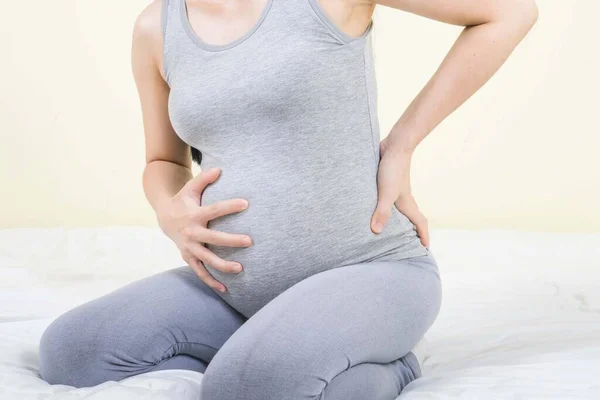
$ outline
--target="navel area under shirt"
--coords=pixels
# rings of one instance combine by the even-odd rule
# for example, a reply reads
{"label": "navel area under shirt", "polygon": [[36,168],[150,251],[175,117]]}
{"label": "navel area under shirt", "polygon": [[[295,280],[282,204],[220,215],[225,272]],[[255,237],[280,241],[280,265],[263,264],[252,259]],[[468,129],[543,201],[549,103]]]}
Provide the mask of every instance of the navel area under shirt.
{"label": "navel area under shirt", "polygon": [[229,289],[220,297],[248,318],[287,288],[314,274],[346,265],[378,260],[398,260],[427,254],[416,233],[414,225],[394,206],[390,220],[379,235],[370,230],[370,221],[377,203],[377,177],[380,135],[377,114],[377,93],[372,51],[373,22],[360,38],[349,36],[336,27],[317,0],[268,0],[257,22],[246,34],[225,45],[206,44],[194,31],[189,21],[185,0],[163,0],[163,65],[170,91],[168,106],[171,123],[180,139],[203,152],[201,168],[221,167],[221,177],[205,189],[200,203],[204,205],[232,198],[245,198],[250,202],[247,210],[210,220],[209,228],[226,232],[249,234],[254,242],[249,248],[205,245],[222,259],[240,262],[244,268],[240,274],[223,273],[204,263],[208,271]]}

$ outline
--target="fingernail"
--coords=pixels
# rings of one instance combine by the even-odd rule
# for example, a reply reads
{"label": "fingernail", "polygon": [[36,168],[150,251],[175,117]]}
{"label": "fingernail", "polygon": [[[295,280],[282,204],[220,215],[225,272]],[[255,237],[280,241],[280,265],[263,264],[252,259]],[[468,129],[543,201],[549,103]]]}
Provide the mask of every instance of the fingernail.
{"label": "fingernail", "polygon": [[237,263],[233,265],[233,269],[237,272],[241,272],[242,270],[242,265],[238,263]]}
{"label": "fingernail", "polygon": [[252,239],[249,237],[245,237],[244,240],[244,244],[248,245],[248,246],[252,244]]}
{"label": "fingernail", "polygon": [[219,288],[218,290],[223,293],[224,293],[226,292],[226,288],[224,287],[219,287]]}

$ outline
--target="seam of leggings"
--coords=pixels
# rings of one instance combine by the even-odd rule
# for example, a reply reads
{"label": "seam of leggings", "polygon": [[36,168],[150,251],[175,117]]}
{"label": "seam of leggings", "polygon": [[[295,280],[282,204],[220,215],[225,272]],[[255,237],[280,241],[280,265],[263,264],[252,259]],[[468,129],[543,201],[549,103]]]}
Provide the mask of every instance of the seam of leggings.
{"label": "seam of leggings", "polygon": [[[162,354],[159,360],[154,363],[155,366],[165,360],[165,355],[172,349],[181,345],[189,344],[196,345],[212,349],[216,353],[219,349],[216,348],[212,346],[196,342],[178,342],[168,347]],[[187,354],[186,355],[193,357],[195,356],[188,354]]]}

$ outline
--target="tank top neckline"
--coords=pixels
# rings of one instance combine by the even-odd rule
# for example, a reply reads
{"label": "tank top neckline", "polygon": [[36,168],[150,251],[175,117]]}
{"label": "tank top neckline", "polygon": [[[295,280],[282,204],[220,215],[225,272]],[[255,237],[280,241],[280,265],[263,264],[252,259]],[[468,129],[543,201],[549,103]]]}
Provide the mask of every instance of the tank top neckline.
{"label": "tank top neckline", "polygon": [[204,41],[200,38],[194,30],[189,19],[187,8],[186,0],[179,0],[181,22],[187,35],[195,45],[205,50],[215,52],[226,50],[234,47],[240,44],[252,36],[262,24],[269,13],[274,0],[267,0],[267,1],[256,23],[244,34],[240,37],[226,44],[211,44]]}

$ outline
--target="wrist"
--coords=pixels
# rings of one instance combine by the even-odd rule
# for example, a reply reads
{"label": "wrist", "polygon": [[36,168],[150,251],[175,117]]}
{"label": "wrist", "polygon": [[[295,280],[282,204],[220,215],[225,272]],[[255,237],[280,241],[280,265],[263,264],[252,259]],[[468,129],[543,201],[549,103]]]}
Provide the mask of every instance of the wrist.
{"label": "wrist", "polygon": [[420,136],[416,129],[410,127],[400,121],[398,121],[391,130],[388,136],[388,148],[392,151],[403,156],[411,157],[420,141]]}
{"label": "wrist", "polygon": [[410,160],[414,152],[416,146],[413,145],[409,142],[405,140],[400,139],[400,140],[396,137],[391,137],[391,133],[390,136],[386,142],[386,151],[395,155],[403,159]]}

